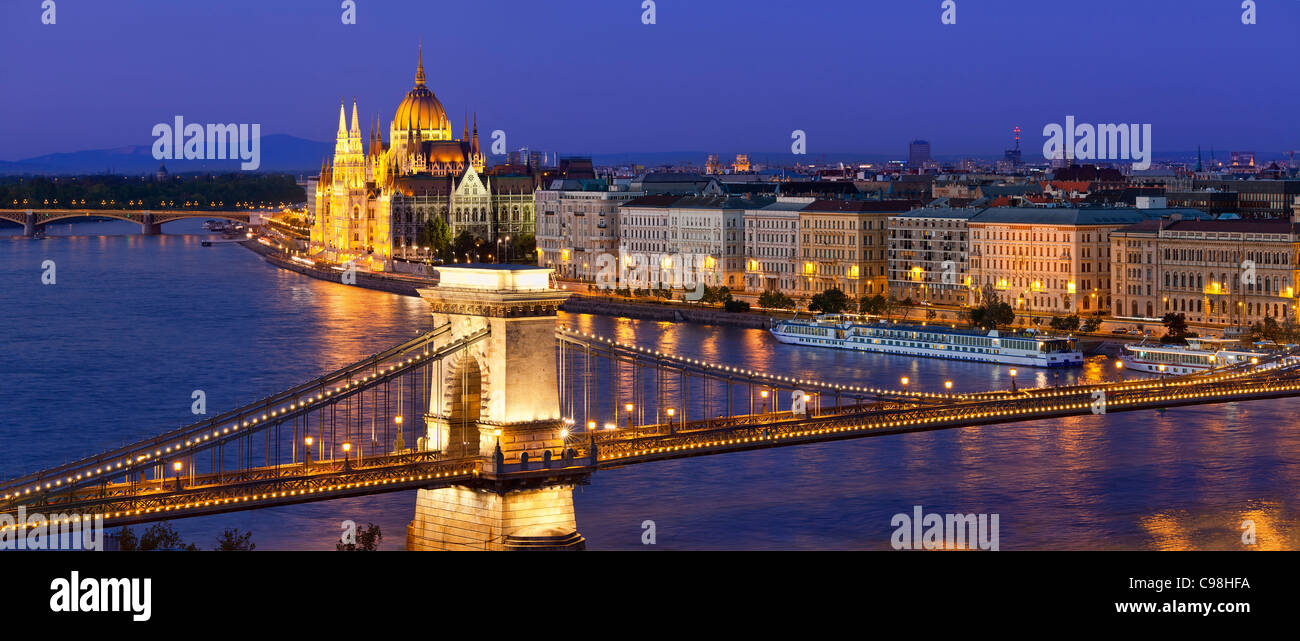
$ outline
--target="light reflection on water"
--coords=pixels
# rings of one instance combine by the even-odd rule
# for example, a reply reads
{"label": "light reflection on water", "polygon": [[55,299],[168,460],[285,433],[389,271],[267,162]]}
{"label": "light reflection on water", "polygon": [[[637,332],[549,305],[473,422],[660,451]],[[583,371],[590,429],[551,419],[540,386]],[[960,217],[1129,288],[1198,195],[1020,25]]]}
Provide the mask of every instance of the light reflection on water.
{"label": "light reflection on water", "polygon": [[[642,521],[656,521],[659,549],[889,548],[890,516],[919,504],[929,512],[1000,513],[1002,549],[1078,548],[1241,549],[1241,523],[1253,520],[1259,549],[1296,549],[1300,452],[1292,401],[1280,400],[997,425],[783,448],[641,465],[598,473],[576,496],[579,527],[593,549],[640,548]],[[135,237],[132,223],[80,224],[51,229],[47,241],[0,237],[0,323],[8,329],[0,396],[0,473],[11,476],[189,422],[190,391],[204,389],[213,412],[244,403],[361,358],[428,328],[431,320],[419,299],[330,284],[271,268],[247,250],[233,246],[202,247],[198,221],[167,224],[163,237]],[[1010,387],[1009,367],[778,345],[763,331],[577,315],[559,319],[577,329],[712,363],[857,385],[894,387],[906,375],[913,389],[938,392],[946,379],[959,391]],[[412,491],[176,522],[184,536],[206,547],[225,526],[251,529],[260,548],[329,549],[343,519],[381,524],[387,547],[398,548],[415,499]],[[1060,383],[1109,379],[1122,375],[1102,358],[1061,374]],[[1017,386],[1055,385],[1055,372],[1018,368]],[[40,265],[45,258],[57,261],[58,285],[40,286]]]}

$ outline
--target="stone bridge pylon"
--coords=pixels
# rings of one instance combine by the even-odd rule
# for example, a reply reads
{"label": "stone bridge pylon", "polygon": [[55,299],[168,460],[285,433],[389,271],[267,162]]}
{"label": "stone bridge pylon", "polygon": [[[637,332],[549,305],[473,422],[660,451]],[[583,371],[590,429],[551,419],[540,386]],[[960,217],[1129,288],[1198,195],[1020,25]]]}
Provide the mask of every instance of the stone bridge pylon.
{"label": "stone bridge pylon", "polygon": [[439,286],[418,290],[431,309],[436,327],[449,323],[452,329],[436,338],[435,349],[485,331],[488,335],[438,364],[432,371],[430,401],[425,420],[426,432],[418,444],[420,449],[440,451],[449,457],[482,455],[488,459],[480,481],[470,485],[418,490],[416,511],[407,533],[407,548],[417,550],[580,548],[586,544],[577,531],[572,498],[574,484],[584,482],[589,471],[565,454],[564,425],[558,397],[555,334],[557,309],[570,293],[549,287],[551,269],[506,265],[466,265],[440,268]]}

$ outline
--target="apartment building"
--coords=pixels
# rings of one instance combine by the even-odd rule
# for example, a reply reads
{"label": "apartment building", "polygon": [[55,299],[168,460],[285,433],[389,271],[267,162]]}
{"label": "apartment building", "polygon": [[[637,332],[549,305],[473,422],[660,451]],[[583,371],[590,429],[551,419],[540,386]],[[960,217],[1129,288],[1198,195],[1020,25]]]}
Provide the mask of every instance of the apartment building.
{"label": "apartment building", "polygon": [[1004,300],[1020,310],[1060,314],[1091,314],[1109,310],[1111,290],[1110,232],[1150,218],[1158,218],[1166,209],[1098,208],[988,208],[969,221],[971,235],[970,266],[974,291],[991,284]]}
{"label": "apartment building", "polygon": [[831,288],[838,288],[853,298],[888,293],[888,257],[887,230],[890,217],[912,210],[923,204],[918,200],[853,200],[823,199],[814,201],[799,212],[799,224],[800,296],[808,297]]}
{"label": "apartment building", "polygon": [[535,196],[537,256],[539,265],[553,268],[557,277],[589,282],[595,282],[598,269],[597,257],[603,254],[617,256],[619,247],[618,218],[618,206],[640,195],[619,185],[612,186],[599,179],[569,179],[555,179],[548,188],[536,192]]}
{"label": "apartment building", "polygon": [[970,298],[969,231],[967,222],[982,210],[971,208],[928,207],[889,217],[887,224],[887,272],[888,294],[897,299],[929,302],[947,305],[967,305]]}
{"label": "apartment building", "polygon": [[660,276],[661,270],[676,271],[690,268],[694,276],[710,286],[724,286],[740,292],[745,288],[744,222],[745,212],[769,205],[774,199],[747,199],[724,196],[696,196],[650,195],[636,198],[620,205],[618,217],[620,247],[625,253],[645,256],[653,279],[661,283],[669,280]]}
{"label": "apartment building", "polygon": [[780,292],[795,298],[801,296],[799,272],[799,227],[800,211],[815,201],[810,197],[779,197],[777,201],[756,209],[746,210],[744,216],[745,293],[756,296],[764,292]]}

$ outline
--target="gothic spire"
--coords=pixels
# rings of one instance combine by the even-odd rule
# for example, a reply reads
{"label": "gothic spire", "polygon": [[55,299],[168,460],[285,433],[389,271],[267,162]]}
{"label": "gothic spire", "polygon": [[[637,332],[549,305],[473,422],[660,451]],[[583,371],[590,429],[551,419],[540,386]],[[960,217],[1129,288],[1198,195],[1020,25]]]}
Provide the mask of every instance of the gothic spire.
{"label": "gothic spire", "polygon": [[426,82],[426,78],[422,60],[422,45],[419,46],[416,78],[416,86],[424,86]]}
{"label": "gothic spire", "polygon": [[345,114],[345,102],[341,99],[340,104],[338,131],[337,133],[339,137],[346,137],[347,133]]}

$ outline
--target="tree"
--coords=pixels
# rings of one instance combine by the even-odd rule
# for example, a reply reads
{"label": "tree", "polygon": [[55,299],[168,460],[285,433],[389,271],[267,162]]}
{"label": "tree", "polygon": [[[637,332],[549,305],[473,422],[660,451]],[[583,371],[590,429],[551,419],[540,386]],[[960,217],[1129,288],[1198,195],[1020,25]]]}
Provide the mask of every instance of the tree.
{"label": "tree", "polygon": [[450,254],[453,243],[452,230],[441,215],[433,214],[426,224],[428,239],[424,246],[430,246],[435,256],[444,260],[454,259]]}
{"label": "tree", "polygon": [[241,532],[236,528],[226,528],[217,540],[216,551],[253,551],[257,546],[251,541],[251,532]]}
{"label": "tree", "polygon": [[810,311],[831,314],[838,314],[848,309],[851,303],[851,301],[843,291],[837,288],[831,288],[812,296],[809,306]]}
{"label": "tree", "polygon": [[1185,314],[1181,313],[1169,312],[1164,315],[1162,322],[1166,328],[1166,334],[1161,339],[1161,343],[1186,343],[1186,339],[1190,337],[1196,337],[1195,333],[1189,331],[1186,321]]}
{"label": "tree", "polygon": [[1010,325],[1015,319],[1014,309],[1008,304],[1002,301],[994,288],[990,285],[985,285],[981,298],[981,304],[970,309],[968,315],[972,324],[976,327],[989,330],[996,329],[1001,326]]}
{"label": "tree", "polygon": [[725,286],[720,286],[716,288],[705,285],[702,294],[700,301],[707,304],[716,303],[721,303],[725,304],[726,301],[731,300],[732,296],[729,289]]}
{"label": "tree", "polygon": [[137,538],[131,528],[124,527],[119,536],[119,549],[123,551],[140,551],[173,550],[196,551],[197,547],[192,544],[185,544],[180,536],[167,521],[152,524],[142,535]]}
{"label": "tree", "polygon": [[890,301],[880,294],[869,297],[865,296],[860,299],[859,304],[859,312],[864,314],[877,315],[884,315],[890,307]]}
{"label": "tree", "polygon": [[364,529],[357,533],[355,543],[344,543],[340,542],[336,544],[336,551],[376,551],[383,537],[379,526],[369,522]]}
{"label": "tree", "polygon": [[478,239],[473,236],[469,231],[465,230],[456,236],[453,243],[454,260],[468,259],[473,261],[478,245]]}
{"label": "tree", "polygon": [[748,302],[736,300],[729,297],[724,303],[724,310],[730,312],[746,312],[750,311],[750,305]]}
{"label": "tree", "polygon": [[1080,328],[1082,332],[1088,333],[1092,333],[1099,330],[1103,319],[1099,316],[1093,316],[1083,322]]}
{"label": "tree", "polygon": [[534,234],[521,234],[511,239],[514,246],[512,253],[512,258],[516,260],[523,259],[533,262],[535,260],[536,246],[536,240]]}
{"label": "tree", "polygon": [[1081,323],[1080,319],[1076,314],[1064,317],[1053,317],[1049,324],[1050,327],[1057,330],[1071,332],[1078,330]]}
{"label": "tree", "polygon": [[775,291],[766,291],[761,293],[758,299],[758,306],[771,309],[792,309],[795,304],[793,299],[781,292]]}

